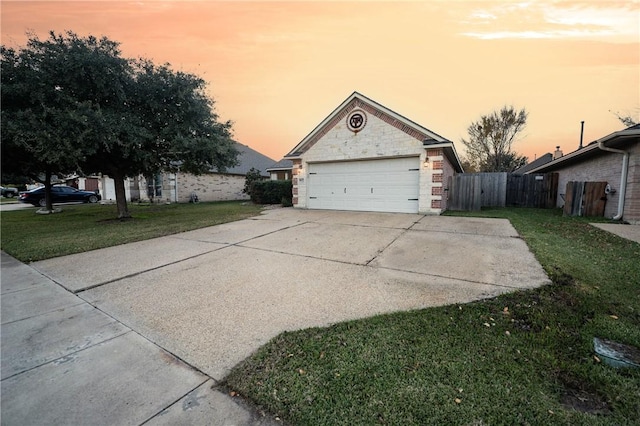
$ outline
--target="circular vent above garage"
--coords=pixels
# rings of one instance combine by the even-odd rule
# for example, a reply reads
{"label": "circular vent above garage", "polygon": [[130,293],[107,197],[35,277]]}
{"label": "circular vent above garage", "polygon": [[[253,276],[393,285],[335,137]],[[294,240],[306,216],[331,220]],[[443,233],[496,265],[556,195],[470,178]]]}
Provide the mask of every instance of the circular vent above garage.
{"label": "circular vent above garage", "polygon": [[360,109],[354,109],[347,115],[346,122],[348,129],[356,133],[362,130],[365,126],[367,121],[367,117],[364,111]]}

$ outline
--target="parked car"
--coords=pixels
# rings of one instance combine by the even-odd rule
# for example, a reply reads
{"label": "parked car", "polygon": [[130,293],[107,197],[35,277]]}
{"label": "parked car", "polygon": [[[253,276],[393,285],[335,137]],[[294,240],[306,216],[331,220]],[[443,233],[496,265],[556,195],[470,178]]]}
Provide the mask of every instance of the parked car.
{"label": "parked car", "polygon": [[[73,202],[96,203],[102,198],[97,191],[95,192],[79,190],[75,188],[63,185],[56,185],[52,187],[52,203],[56,204]],[[19,196],[19,201],[25,203],[29,203],[35,206],[39,206],[43,207],[46,205],[45,196],[45,187],[40,187],[26,192],[21,192]]]}
{"label": "parked car", "polygon": [[1,194],[3,197],[12,198],[16,196],[18,196],[19,191],[15,188],[5,187],[0,186],[0,190]]}

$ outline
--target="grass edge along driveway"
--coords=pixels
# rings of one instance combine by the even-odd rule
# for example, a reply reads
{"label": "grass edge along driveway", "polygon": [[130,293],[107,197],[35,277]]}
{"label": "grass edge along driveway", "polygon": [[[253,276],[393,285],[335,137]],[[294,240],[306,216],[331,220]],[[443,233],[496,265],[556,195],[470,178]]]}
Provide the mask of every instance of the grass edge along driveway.
{"label": "grass edge along driveway", "polygon": [[34,209],[30,209],[2,212],[1,229],[1,246],[4,251],[23,262],[35,261],[169,235],[248,218],[260,214],[262,206],[240,201],[189,204],[130,204],[132,219],[116,220],[117,214],[115,205],[86,204],[62,205],[62,212],[51,215],[43,215],[35,214]]}
{"label": "grass edge along driveway", "polygon": [[636,423],[640,412],[640,370],[617,370],[607,366],[594,356],[592,340],[595,335],[640,347],[640,245],[591,226],[586,218],[566,218],[557,210],[515,209],[488,209],[474,216],[508,218],[548,273],[554,284],[533,290],[516,292],[477,302],[385,315],[318,328],[282,333],[234,369],[222,384],[234,395],[242,395],[290,423],[300,425],[371,424],[567,424],[605,425]]}

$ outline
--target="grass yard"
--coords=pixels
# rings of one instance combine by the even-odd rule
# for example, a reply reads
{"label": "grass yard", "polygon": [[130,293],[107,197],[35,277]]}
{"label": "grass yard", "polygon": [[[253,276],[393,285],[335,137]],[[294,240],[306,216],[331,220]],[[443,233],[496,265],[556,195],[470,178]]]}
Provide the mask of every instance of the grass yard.
{"label": "grass yard", "polygon": [[594,357],[592,338],[597,336],[640,347],[640,245],[593,227],[583,218],[564,218],[559,211],[528,209],[487,209],[474,216],[508,218],[547,271],[554,284],[534,290],[516,292],[477,302],[387,315],[279,335],[232,371],[224,384],[230,391],[248,397],[257,404],[295,425],[372,425],[376,424],[465,425],[623,425],[640,424],[640,370],[613,369]]}
{"label": "grass yard", "polygon": [[19,197],[14,197],[8,198],[3,196],[1,197],[0,198],[0,204],[15,204],[19,203],[18,199],[17,198]]}
{"label": "grass yard", "polygon": [[244,202],[215,202],[217,203],[132,205],[129,206],[133,219],[117,220],[117,211],[115,205],[86,204],[64,205],[62,213],[47,215],[34,214],[34,209],[1,212],[1,249],[23,262],[34,261],[168,235],[246,218],[259,214],[263,207]]}

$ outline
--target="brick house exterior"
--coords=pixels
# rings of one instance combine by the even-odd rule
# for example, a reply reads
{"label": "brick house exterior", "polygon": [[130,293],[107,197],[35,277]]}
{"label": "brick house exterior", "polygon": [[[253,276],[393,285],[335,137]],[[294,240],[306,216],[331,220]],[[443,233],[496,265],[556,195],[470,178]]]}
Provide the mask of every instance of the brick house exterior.
{"label": "brick house exterior", "polygon": [[624,130],[610,134],[580,149],[527,172],[528,173],[538,173],[557,172],[559,176],[557,207],[563,207],[565,191],[568,181],[600,181],[607,182],[614,191],[606,195],[607,199],[604,213],[605,217],[613,218],[618,214],[621,200],[621,190],[624,155],[620,152],[610,152],[602,148],[610,148],[626,152],[628,156],[628,162],[622,214],[622,219],[632,223],[640,223],[640,124]]}
{"label": "brick house exterior", "polygon": [[[222,172],[215,170],[198,175],[180,172],[174,173],[165,172],[151,178],[143,176],[128,178],[125,182],[126,197],[128,201],[148,201],[152,199],[157,202],[176,202],[183,203],[191,201],[192,193],[196,195],[199,201],[206,201],[249,200],[249,196],[243,192],[247,172],[252,168],[260,170],[262,178],[269,179],[268,167],[274,164],[274,160],[258,152],[247,146],[236,142],[235,147],[238,152],[238,164]],[[105,174],[100,180],[100,192],[104,201],[115,201],[115,189],[113,180]]]}
{"label": "brick house exterior", "polygon": [[284,157],[292,162],[293,207],[345,210],[380,211],[438,214],[446,209],[447,199],[447,177],[463,170],[452,142],[358,93],[354,92]]}

